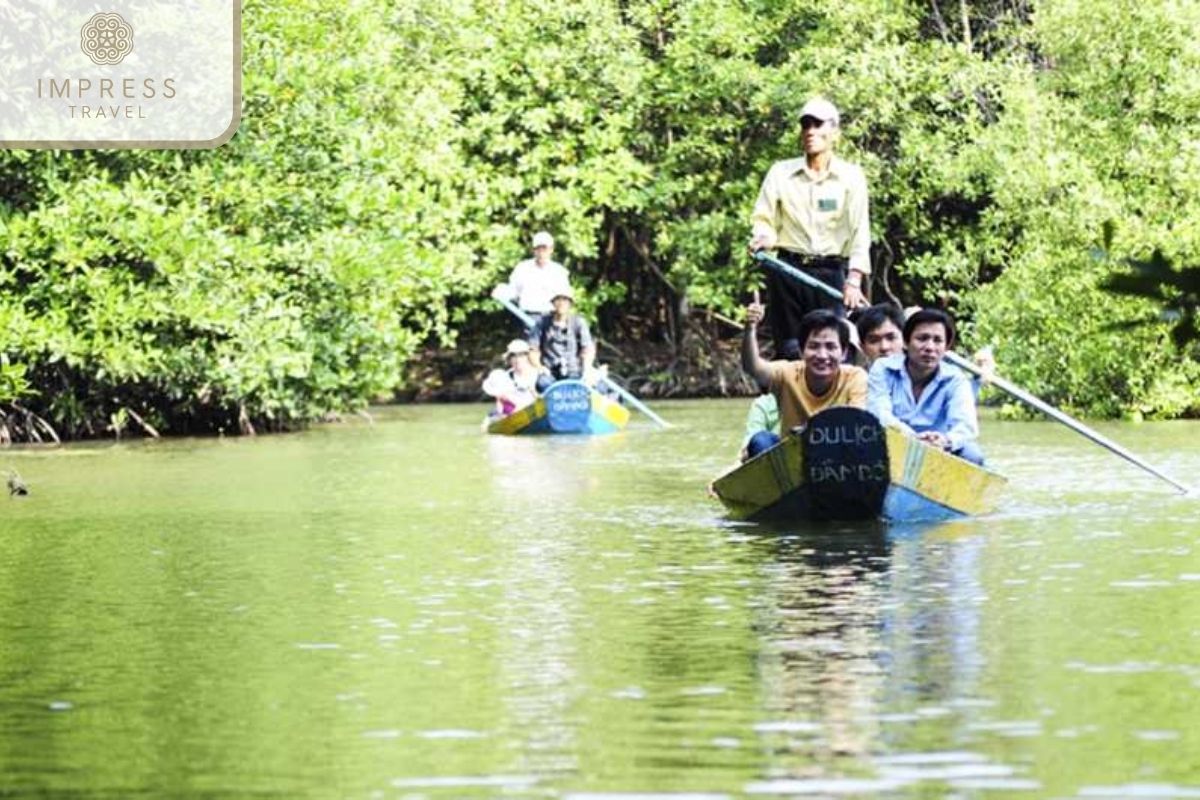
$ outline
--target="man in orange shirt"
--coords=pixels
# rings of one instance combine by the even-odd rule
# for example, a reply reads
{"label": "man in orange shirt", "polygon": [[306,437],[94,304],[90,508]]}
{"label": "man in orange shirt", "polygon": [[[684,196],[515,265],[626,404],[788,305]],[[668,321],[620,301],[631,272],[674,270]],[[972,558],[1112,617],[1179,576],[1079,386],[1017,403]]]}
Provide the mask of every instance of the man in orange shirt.
{"label": "man in orange shirt", "polygon": [[[742,351],[742,368],[763,387],[769,389],[778,402],[781,430],[785,432],[804,426],[811,417],[827,408],[841,405],[865,408],[867,401],[867,374],[862,368],[841,363],[849,344],[849,332],[834,312],[822,309],[811,311],[802,317],[798,327],[801,361],[766,361],[759,353],[756,329],[764,314],[764,307],[756,302],[747,306]],[[779,443],[781,437],[767,430],[753,436],[746,448],[749,458]]]}

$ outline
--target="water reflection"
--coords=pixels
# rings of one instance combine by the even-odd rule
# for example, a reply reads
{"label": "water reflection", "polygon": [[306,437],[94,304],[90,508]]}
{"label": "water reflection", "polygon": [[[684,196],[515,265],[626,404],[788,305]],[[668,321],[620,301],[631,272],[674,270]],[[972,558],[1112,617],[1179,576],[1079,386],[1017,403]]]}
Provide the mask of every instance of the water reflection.
{"label": "water reflection", "polygon": [[507,507],[530,509],[547,508],[562,511],[585,494],[599,490],[603,485],[595,466],[609,459],[621,447],[625,433],[603,436],[484,436],[484,448],[490,469],[492,496]]}
{"label": "water reflection", "polygon": [[[568,714],[579,693],[577,623],[581,613],[574,563],[578,547],[564,518],[561,525],[519,524],[498,528],[496,535],[502,562],[496,576],[503,590],[495,612],[495,655],[503,691],[501,696],[506,708],[507,738],[519,744],[511,767],[520,774],[558,775],[572,771],[576,765],[575,727]],[[506,449],[511,453],[526,452],[520,446]]]}
{"label": "water reflection", "polygon": [[891,545],[880,529],[854,527],[779,537],[773,549],[773,560],[763,565],[763,605],[755,626],[764,640],[760,667],[765,711],[770,718],[757,727],[779,755],[772,771],[795,775],[810,774],[815,766],[868,755],[879,732],[873,713],[883,678],[882,595],[891,558]]}
{"label": "water reflection", "polygon": [[[951,708],[976,693],[979,671],[979,563],[983,540],[968,528],[950,525],[886,529],[880,526],[821,527],[800,535],[763,531],[763,536],[779,536],[771,549],[772,558],[762,565],[764,602],[755,626],[763,640],[760,667],[766,719],[755,727],[772,752],[765,782],[748,787],[754,792],[875,791],[947,776],[947,765],[895,764],[876,758],[880,752],[922,751],[924,724],[952,714]],[[1006,778],[1012,771],[969,753],[953,765],[956,779]],[[829,779],[857,779],[870,775],[866,784],[826,785]]]}

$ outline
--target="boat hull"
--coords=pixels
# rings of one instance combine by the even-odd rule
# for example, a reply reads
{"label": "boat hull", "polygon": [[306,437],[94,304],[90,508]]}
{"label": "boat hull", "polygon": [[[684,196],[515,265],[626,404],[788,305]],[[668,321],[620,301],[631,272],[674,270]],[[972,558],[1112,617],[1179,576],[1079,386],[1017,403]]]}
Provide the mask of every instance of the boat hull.
{"label": "boat hull", "polygon": [[926,444],[895,429],[884,429],[873,415],[856,408],[834,408],[815,416],[801,436],[786,435],[780,445],[738,466],[715,480],[712,489],[734,518],[756,520],[843,520],[882,519],[889,522],[932,522],[992,512],[1006,483],[1005,477]]}
{"label": "boat hull", "polygon": [[564,380],[552,384],[536,402],[505,417],[485,421],[485,429],[488,434],[514,435],[561,434],[593,435],[614,433],[623,429],[629,421],[629,410],[578,380]]}

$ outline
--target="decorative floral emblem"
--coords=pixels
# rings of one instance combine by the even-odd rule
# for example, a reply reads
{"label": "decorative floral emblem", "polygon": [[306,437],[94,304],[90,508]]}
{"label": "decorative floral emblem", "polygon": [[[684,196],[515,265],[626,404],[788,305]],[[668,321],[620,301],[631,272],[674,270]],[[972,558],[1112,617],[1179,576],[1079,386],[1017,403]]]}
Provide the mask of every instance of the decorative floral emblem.
{"label": "decorative floral emblem", "polygon": [[118,13],[96,13],[81,29],[81,49],[97,65],[117,65],[133,50],[133,29]]}

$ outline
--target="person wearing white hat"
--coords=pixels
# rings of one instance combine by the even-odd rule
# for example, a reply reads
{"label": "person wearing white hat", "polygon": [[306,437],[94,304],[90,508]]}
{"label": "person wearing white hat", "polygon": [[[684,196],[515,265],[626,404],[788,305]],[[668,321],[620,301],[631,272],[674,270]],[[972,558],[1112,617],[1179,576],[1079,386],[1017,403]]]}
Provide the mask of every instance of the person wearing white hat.
{"label": "person wearing white hat", "polygon": [[491,416],[506,416],[517,410],[533,403],[536,399],[536,387],[539,371],[531,362],[529,345],[525,340],[515,339],[509,343],[504,354],[508,369],[500,368],[492,370],[485,379],[482,386],[484,392],[496,399],[496,407]]}
{"label": "person wearing white hat", "polygon": [[552,290],[553,312],[544,316],[536,323],[527,340],[531,350],[531,358],[535,367],[546,370],[538,377],[537,391],[542,392],[555,380],[580,379],[591,385],[603,374],[594,367],[596,347],[587,324],[574,310],[574,293],[570,286],[564,283]]}
{"label": "person wearing white hat", "polygon": [[551,294],[556,287],[569,283],[569,274],[562,265],[552,259],[554,240],[548,231],[539,231],[532,238],[533,257],[521,261],[514,267],[506,284],[500,284],[493,292],[493,296],[515,301],[520,310],[535,321],[552,310]]}
{"label": "person wearing white hat", "polygon": [[870,231],[867,181],[861,167],[834,156],[833,149],[841,133],[839,111],[830,101],[816,96],[805,103],[799,114],[804,151],[804,156],[775,162],[765,177],[751,217],[752,231],[749,248],[752,253],[762,249],[777,249],[780,259],[843,292],[841,301],[772,272],[767,277],[769,319],[778,358],[795,359],[799,353],[798,326],[805,313],[816,308],[827,308],[841,314],[866,302],[862,291],[863,281],[870,273]]}

